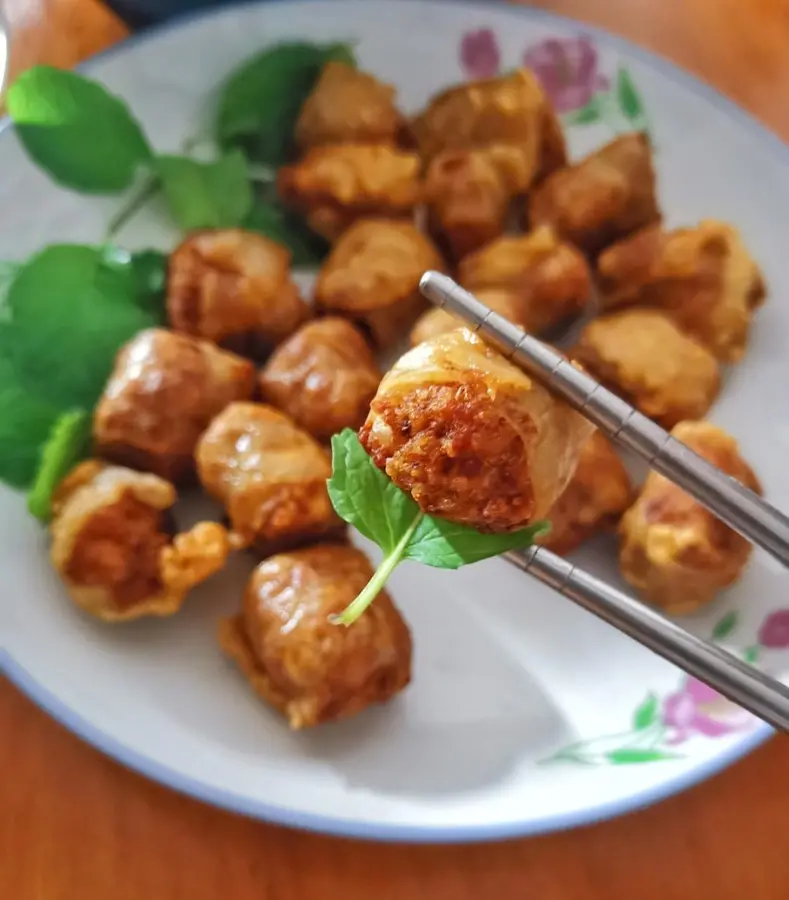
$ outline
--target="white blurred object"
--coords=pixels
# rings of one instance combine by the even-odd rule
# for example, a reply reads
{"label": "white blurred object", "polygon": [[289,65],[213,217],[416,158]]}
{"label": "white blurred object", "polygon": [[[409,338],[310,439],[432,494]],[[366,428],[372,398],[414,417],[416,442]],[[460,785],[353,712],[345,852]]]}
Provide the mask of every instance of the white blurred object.
{"label": "white blurred object", "polygon": [[3,96],[6,85],[6,80],[8,65],[8,37],[7,39],[8,29],[4,17],[0,11],[0,97]]}

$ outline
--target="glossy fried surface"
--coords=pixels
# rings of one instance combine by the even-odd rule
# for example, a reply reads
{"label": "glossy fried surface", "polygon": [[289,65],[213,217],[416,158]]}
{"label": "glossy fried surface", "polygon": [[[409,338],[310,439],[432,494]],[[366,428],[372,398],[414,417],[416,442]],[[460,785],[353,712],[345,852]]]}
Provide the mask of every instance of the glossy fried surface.
{"label": "glossy fried surface", "polygon": [[576,248],[558,239],[550,228],[542,227],[524,235],[500,237],[461,261],[458,272],[459,281],[467,289],[475,293],[492,289],[509,291],[517,295],[521,310],[517,323],[530,332],[542,333],[580,314],[588,302],[591,294],[589,268],[584,258]]}
{"label": "glossy fried surface", "polygon": [[314,148],[295,164],[281,168],[277,175],[277,191],[286,203],[303,211],[314,230],[333,242],[356,220],[372,217],[410,218],[421,197],[420,171],[421,162],[417,154],[385,144],[345,143]]}
{"label": "glossy fried surface", "polygon": [[221,624],[219,640],[226,653],[235,660],[255,690],[286,717],[293,730],[355,715],[370,705],[388,702],[410,682],[412,645],[409,629],[385,590],[352,626],[344,627],[330,623],[329,617],[342,611],[364,587],[374,571],[365,556],[358,549],[341,544],[320,546],[272,557],[258,565],[246,589],[242,614]]}
{"label": "glossy fried surface", "polygon": [[[752,546],[693,499],[680,488],[655,472],[650,472],[635,503],[621,521],[620,567],[623,577],[636,588],[644,599],[671,614],[691,613],[715,599],[719,592],[735,583],[740,577],[751,555]],[[707,422],[680,422],[671,433],[700,455],[754,491],[761,493],[759,482],[749,465],[741,456],[736,441],[724,431]]]}
{"label": "glossy fried surface", "polygon": [[395,88],[356,68],[338,61],[330,61],[325,65],[313,90],[303,105],[297,122],[295,134],[297,144],[303,151],[322,145],[356,142],[394,143],[403,124],[403,120],[395,105]]}
{"label": "glossy fried surface", "polygon": [[641,132],[621,136],[575,165],[554,171],[529,197],[529,219],[531,226],[549,225],[562,237],[591,255],[596,255],[606,247],[640,228],[659,221],[660,215],[655,193],[655,177],[648,139]]}
{"label": "glossy fried surface", "polygon": [[168,616],[177,612],[191,589],[221,569],[234,546],[226,530],[216,523],[201,523],[186,533],[172,536],[167,527],[167,514],[177,498],[173,485],[159,477],[91,460],[75,468],[61,484],[54,498],[51,528],[51,560],[73,602],[87,612],[105,621],[125,621],[147,616]]}
{"label": "glossy fried surface", "polygon": [[259,376],[259,387],[263,399],[282,410],[299,425],[319,440],[326,441],[334,434],[346,428],[358,429],[363,422],[382,377],[366,339],[355,326],[346,320],[334,317],[326,317],[307,324],[277,349]]}
{"label": "glossy fried surface", "polygon": [[[522,193],[529,187],[542,164],[543,139],[546,128],[546,98],[535,76],[528,69],[521,69],[501,77],[458,85],[442,92],[432,99],[425,110],[411,123],[411,130],[423,159],[429,162],[444,151],[502,148],[511,156],[512,165],[509,185],[513,193]],[[545,145],[556,151],[557,141],[555,132]]]}
{"label": "glossy fried surface", "polygon": [[254,233],[235,229],[201,231],[190,235],[171,254],[168,267],[167,292],[167,308],[170,325],[176,331],[211,341],[241,352],[260,353],[290,335],[309,317],[309,311],[290,275],[291,254],[284,246]]}
{"label": "glossy fried surface", "polygon": [[[409,340],[412,347],[446,332],[465,327],[463,320],[442,309],[434,307],[425,312],[417,321],[410,333]],[[475,290],[475,295],[490,308],[515,324],[525,328],[527,324],[528,315],[525,310],[520,296],[511,290],[493,289]]]}
{"label": "glossy fried surface", "polygon": [[430,239],[409,222],[380,219],[369,219],[358,222],[342,235],[319,272],[315,287],[315,302],[319,309],[348,317],[356,321],[372,338],[377,347],[388,347],[407,329],[426,305],[417,289],[421,276],[428,269],[444,269],[443,261]]}
{"label": "glossy fried surface", "polygon": [[604,306],[610,308],[637,305],[657,307],[669,315],[679,326],[706,346],[722,362],[738,362],[744,355],[753,314],[765,297],[765,284],[759,268],[747,251],[737,230],[722,222],[707,219],[695,227],[664,231],[657,226],[649,227],[614,245],[599,257],[598,268]]}
{"label": "glossy fried surface", "polygon": [[646,309],[632,309],[606,315],[591,322],[585,327],[572,354],[595,378],[650,417],[669,429],[682,420],[702,418],[709,410],[720,389],[720,371],[716,360],[706,348],[684,333],[662,312]]}
{"label": "glossy fried surface", "polygon": [[161,329],[150,329],[138,333],[118,354],[114,369],[94,414],[93,431],[98,454],[115,462],[152,472],[169,480],[180,481],[194,472],[193,453],[198,439],[213,417],[232,401],[251,397],[255,384],[255,369],[251,362],[221,350],[211,343]]}
{"label": "glossy fried surface", "polygon": [[537,541],[552,551],[563,555],[571,552],[598,532],[612,529],[632,501],[633,493],[627,470],[611,444],[600,431],[595,431],[584,444],[580,452],[577,467],[567,487],[547,515],[551,523],[551,532]]}
{"label": "glossy fried surface", "polygon": [[344,525],[334,512],[328,496],[326,482],[332,473],[329,454],[309,435],[284,414],[270,406],[254,403],[233,403],[225,408],[212,422],[200,440],[195,453],[199,478],[206,491],[224,505],[233,530],[245,544],[253,544],[264,554],[296,546],[343,531]]}
{"label": "glossy fried surface", "polygon": [[406,353],[384,377],[359,438],[376,465],[415,500],[423,511],[487,532],[509,532],[545,516],[573,476],[580,449],[593,430],[593,426],[464,328],[437,336]]}

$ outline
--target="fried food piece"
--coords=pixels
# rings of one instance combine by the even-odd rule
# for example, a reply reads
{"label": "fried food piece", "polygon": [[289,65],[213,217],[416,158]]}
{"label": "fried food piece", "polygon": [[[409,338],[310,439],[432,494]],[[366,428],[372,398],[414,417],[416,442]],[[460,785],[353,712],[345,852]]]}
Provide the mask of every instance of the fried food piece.
{"label": "fried food piece", "polygon": [[421,162],[417,154],[384,144],[346,143],[312,149],[299,163],[279,169],[277,177],[277,192],[286,203],[304,212],[313,229],[333,243],[356,220],[372,217],[410,218],[421,199]]}
{"label": "fried food piece", "polygon": [[475,293],[492,289],[511,291],[518,296],[521,310],[518,321],[526,330],[539,334],[575,317],[582,312],[590,298],[590,272],[584,257],[570,244],[560,241],[549,227],[541,227],[526,235],[501,237],[461,261],[458,272],[458,278],[465,288]]}
{"label": "fried food piece", "polygon": [[720,384],[720,370],[715,358],[706,348],[679,330],[669,318],[659,311],[646,309],[632,309],[610,314],[590,322],[583,331],[571,356],[600,382],[664,427],[669,429],[684,419],[700,419],[707,413],[719,392]]}
{"label": "fried food piece", "polygon": [[550,533],[536,541],[556,553],[564,555],[571,552],[598,532],[612,529],[632,501],[631,483],[626,469],[610,442],[597,430],[591,436],[582,447],[576,469],[567,487],[547,515],[552,527]]}
{"label": "fried food piece", "polygon": [[[648,476],[636,501],[623,517],[620,527],[621,544],[619,561],[622,575],[645,600],[671,614],[692,613],[713,600],[719,592],[735,583],[742,574],[752,552],[752,546],[672,482],[652,470]],[[740,455],[737,442],[724,431],[704,421],[678,423],[671,435],[750,489],[761,494],[759,481],[750,467]]]}
{"label": "fried food piece", "polygon": [[632,133],[621,136],[575,165],[555,171],[531,194],[529,202],[529,219],[531,226],[551,225],[559,236],[571,242],[590,255],[595,256],[606,247],[636,230],[661,220],[655,193],[655,177],[649,144],[645,134]]}
{"label": "fried food piece", "polygon": [[426,173],[424,190],[428,213],[428,227],[440,245],[446,249],[449,256],[459,258],[487,243],[504,232],[511,196],[506,183],[486,151],[461,151],[442,152],[432,160]]}
{"label": "fried food piece", "polygon": [[540,153],[540,165],[534,180],[534,184],[540,184],[552,173],[568,165],[568,159],[566,142],[559,118],[548,99],[546,98],[543,115],[543,128],[542,145]]}
{"label": "fried food piece", "polygon": [[246,546],[252,544],[263,553],[271,553],[301,545],[310,541],[342,535],[345,527],[332,508],[326,483],[332,472],[329,454],[309,435],[300,429],[286,416],[272,407],[254,403],[233,403],[225,408],[212,422],[200,440],[195,453],[200,481],[207,492],[224,505],[233,531]]}
{"label": "fried food piece", "polygon": [[360,618],[349,627],[339,627],[330,621],[331,615],[338,614],[360,593],[374,572],[366,557],[356,548],[343,544],[319,546],[271,557],[256,567],[245,592],[242,614],[222,622],[218,639],[224,651],[233,658],[256,692],[285,716],[293,730],[353,716],[372,704],[387,703],[410,683],[412,647],[409,629],[386,591],[382,591]]}
{"label": "fried food piece", "polygon": [[528,189],[542,165],[544,144],[555,153],[556,135],[547,133],[546,98],[534,74],[529,69],[521,69],[505,76],[455,86],[434,97],[423,112],[411,124],[411,130],[423,159],[428,163],[444,151],[487,150],[507,154],[510,176],[508,184],[513,194],[522,194]]}
{"label": "fried food piece", "polygon": [[395,105],[395,89],[370,75],[342,62],[330,61],[324,67],[315,87],[302,106],[295,130],[296,144],[304,151],[324,145],[361,142],[394,144],[403,125],[403,119]]}
{"label": "fried food piece", "polygon": [[410,494],[423,511],[486,532],[510,532],[545,516],[569,483],[577,464],[580,450],[595,427],[528,377],[468,330],[462,329],[440,335],[407,352],[384,377],[358,438],[377,467],[387,474],[398,487]]}
{"label": "fried food piece", "polygon": [[104,621],[126,621],[146,616],[170,616],[179,610],[190,590],[220,570],[235,546],[227,531],[217,523],[207,522],[196,525],[191,531],[173,537],[168,530],[168,512],[176,500],[176,492],[172,484],[156,476],[91,460],[77,466],[60,485],[53,499],[50,557],[74,604]]}
{"label": "fried food piece", "polygon": [[[431,308],[419,318],[410,333],[409,341],[412,347],[445,333],[466,327],[464,321],[443,309]],[[515,324],[525,328],[527,317],[524,313],[524,307],[520,297],[512,291],[504,289],[484,289],[475,292],[477,298],[502,316]]]}
{"label": "fried food piece", "polygon": [[309,317],[309,311],[290,275],[291,254],[284,246],[259,235],[238,229],[208,230],[191,234],[172,253],[169,260],[167,286],[167,308],[170,325],[175,331],[208,340],[234,350],[259,355],[291,334]]}
{"label": "fried food piece", "polygon": [[722,222],[707,220],[694,227],[665,232],[658,226],[652,226],[611,247],[600,256],[598,266],[604,307],[613,308],[636,305],[657,307],[671,317],[677,325],[707,347],[722,362],[734,363],[740,360],[744,353],[753,314],[765,297],[765,284],[759,268],[747,251],[737,230]]}
{"label": "fried food piece", "polygon": [[299,425],[320,441],[327,441],[334,434],[346,428],[358,429],[364,421],[382,376],[367,342],[359,330],[346,320],[334,317],[326,317],[307,324],[277,349],[259,376],[259,386],[263,399],[282,410]]}
{"label": "fried food piece", "polygon": [[387,347],[407,329],[426,305],[418,290],[420,277],[428,269],[443,269],[444,263],[431,241],[409,222],[371,219],[358,222],[345,233],[335,246],[319,273],[315,288],[315,301],[318,308],[353,319],[369,334],[377,348]]}
{"label": "fried food piece", "polygon": [[94,414],[93,433],[98,455],[121,464],[152,472],[170,481],[179,482],[191,475],[194,469],[193,452],[200,436],[213,417],[232,401],[249,398],[255,389],[255,370],[253,364],[210,343],[161,329],[149,329],[137,334],[118,354],[114,369]]}

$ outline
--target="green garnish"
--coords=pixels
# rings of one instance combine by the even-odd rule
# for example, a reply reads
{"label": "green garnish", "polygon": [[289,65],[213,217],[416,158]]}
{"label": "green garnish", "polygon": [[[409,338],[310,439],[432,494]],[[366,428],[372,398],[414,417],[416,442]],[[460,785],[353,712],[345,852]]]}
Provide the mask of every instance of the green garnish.
{"label": "green garnish", "polygon": [[536,538],[550,530],[549,522],[540,522],[519,531],[507,534],[486,534],[424,514],[413,499],[398,488],[374,464],[361,445],[354,431],[347,429],[332,438],[333,473],[328,483],[328,490],[333,506],[340,517],[381,548],[384,558],[367,586],[335,620],[347,626],[356,621],[379,593],[400,561],[411,560],[437,568],[454,569],[498,555],[506,551],[530,546]]}
{"label": "green garnish", "polygon": [[75,464],[82,458],[89,444],[91,425],[91,416],[83,410],[76,410],[63,414],[56,420],[42,449],[39,467],[27,498],[28,509],[33,516],[46,523],[51,517],[51,502],[54,491],[62,480]]}

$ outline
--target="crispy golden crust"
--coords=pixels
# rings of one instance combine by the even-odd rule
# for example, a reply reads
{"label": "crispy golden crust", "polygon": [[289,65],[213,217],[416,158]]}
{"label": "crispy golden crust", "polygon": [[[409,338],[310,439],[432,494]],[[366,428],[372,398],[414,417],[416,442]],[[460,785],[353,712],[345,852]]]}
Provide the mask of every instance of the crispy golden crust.
{"label": "crispy golden crust", "polygon": [[233,530],[245,544],[253,544],[265,554],[341,533],[345,527],[331,506],[326,486],[332,470],[329,455],[316,441],[279,411],[266,405],[253,403],[234,403],[225,408],[212,422],[197,446],[196,459],[199,477],[204,488],[225,506]]}
{"label": "crispy golden crust", "polygon": [[286,203],[306,212],[312,228],[333,242],[356,220],[372,217],[410,218],[415,207],[421,201],[420,160],[416,154],[384,144],[366,144],[350,143],[315,148],[296,164],[281,168],[276,176],[278,193]]}
{"label": "crispy golden crust", "polygon": [[237,663],[256,691],[268,702],[286,716],[293,730],[355,715],[368,706],[389,701],[410,682],[412,645],[409,629],[385,590],[361,616],[350,628],[331,624],[329,617],[342,611],[363,588],[374,572],[362,552],[346,545],[327,545],[272,557],[259,565],[247,586],[242,614],[221,624],[219,638],[222,648]]}
{"label": "crispy golden crust", "polygon": [[746,250],[736,229],[721,222],[707,220],[692,228],[683,228],[668,232],[652,226],[613,246],[600,256],[598,267],[604,306],[608,309],[634,305],[658,307],[667,314],[683,329],[709,348],[721,362],[738,362],[744,354],[753,313],[765,297],[765,286],[761,272]]}
{"label": "crispy golden crust", "polygon": [[361,333],[348,321],[333,316],[309,323],[278,348],[260,374],[259,385],[263,399],[282,410],[299,425],[323,442],[345,428],[358,429],[363,422],[382,377],[369,346]]}
{"label": "crispy golden crust", "polygon": [[317,146],[353,142],[394,143],[404,123],[401,115],[395,105],[395,88],[381,82],[373,76],[341,62],[331,61],[325,65],[313,90],[301,108],[295,131],[296,142],[302,150],[309,150]]}
{"label": "crispy golden crust", "polygon": [[551,229],[543,227],[525,235],[500,237],[461,261],[458,272],[458,278],[465,288],[475,293],[488,289],[507,290],[517,295],[521,309],[517,322],[530,332],[542,333],[580,314],[588,303],[590,295],[590,272],[585,259],[573,246],[559,240]]}
{"label": "crispy golden crust", "polygon": [[226,530],[216,523],[201,523],[187,533],[172,538],[168,529],[168,512],[177,498],[173,485],[155,476],[90,461],[77,467],[61,485],[57,493],[51,530],[51,559],[74,603],[89,613],[105,621],[126,621],[146,616],[168,616],[178,611],[190,590],[223,567],[233,547]]}
{"label": "crispy golden crust", "polygon": [[553,551],[563,555],[571,552],[598,532],[614,528],[620,517],[630,504],[633,496],[631,484],[627,471],[609,441],[599,432],[594,432],[581,449],[577,467],[568,485],[547,516],[552,525],[550,533],[537,541]]}
{"label": "crispy golden crust", "polygon": [[205,339],[239,351],[263,352],[295,331],[309,316],[309,311],[290,275],[291,254],[285,247],[256,234],[236,229],[202,231],[191,234],[171,254],[168,267],[167,304],[170,325],[176,331]]}
{"label": "crispy golden crust", "polygon": [[631,309],[604,316],[586,326],[571,356],[580,363],[599,381],[665,427],[670,428],[682,420],[702,418],[710,408],[720,389],[720,372],[716,360],[706,348],[679,330],[670,319],[661,312],[647,309]]}
{"label": "crispy golden crust", "polygon": [[[411,124],[411,130],[423,159],[428,162],[444,151],[450,151],[498,148],[509,156],[512,176],[508,181],[512,194],[523,193],[529,186],[542,163],[543,137],[546,125],[546,98],[533,73],[525,68],[501,77],[459,85],[444,91],[432,99],[428,106]],[[555,133],[546,146],[556,148]]]}
{"label": "crispy golden crust", "polygon": [[[528,316],[519,295],[509,289],[489,289],[475,290],[475,296],[493,310],[520,327],[527,327]],[[410,333],[409,340],[412,347],[439,335],[454,330],[465,327],[463,321],[442,309],[431,308],[419,318]]]}
{"label": "crispy golden crust", "polygon": [[370,333],[377,347],[387,347],[408,328],[425,305],[418,291],[419,280],[427,269],[444,269],[443,261],[430,240],[411,223],[380,219],[359,221],[347,231],[337,243],[319,273],[315,288],[315,301],[319,309],[352,318]]}
{"label": "crispy golden crust", "polygon": [[149,471],[176,482],[192,474],[194,466],[193,454],[198,438],[213,417],[231,401],[251,397],[255,384],[255,370],[253,364],[230,353],[219,350],[213,344],[160,329],[151,329],[139,333],[119,352],[114,369],[94,414],[93,431],[98,455],[122,464]]}
{"label": "crispy golden crust", "polygon": [[559,118],[546,98],[543,115],[543,134],[539,168],[535,178],[535,183],[539,184],[555,171],[568,166],[568,160],[566,142]]}
{"label": "crispy golden crust", "polygon": [[544,516],[570,481],[580,448],[594,427],[534,382],[465,329],[445,333],[412,349],[385,375],[359,437],[374,462],[426,512],[488,532],[512,531]]}
{"label": "crispy golden crust", "polygon": [[[694,500],[680,488],[657,473],[650,472],[635,503],[621,521],[620,567],[623,577],[636,588],[644,599],[672,614],[691,613],[713,600],[719,593],[739,579],[751,555],[752,546]],[[749,465],[740,456],[736,440],[708,422],[681,422],[672,431],[673,436],[752,490],[761,493],[759,482]]]}
{"label": "crispy golden crust", "polygon": [[562,237],[594,256],[612,243],[647,225],[659,221],[660,214],[655,195],[655,178],[648,139],[642,134],[634,133],[621,136],[575,165],[555,171],[531,194],[529,202],[529,219],[531,226],[550,225]]}

